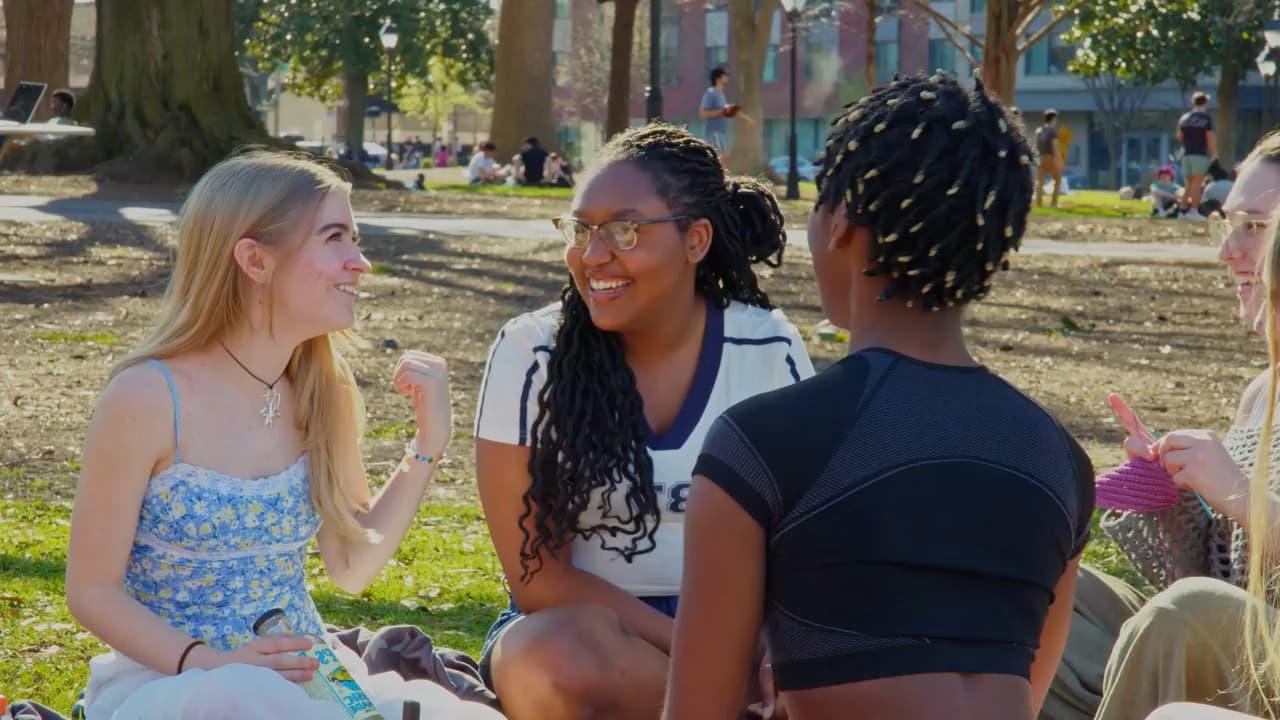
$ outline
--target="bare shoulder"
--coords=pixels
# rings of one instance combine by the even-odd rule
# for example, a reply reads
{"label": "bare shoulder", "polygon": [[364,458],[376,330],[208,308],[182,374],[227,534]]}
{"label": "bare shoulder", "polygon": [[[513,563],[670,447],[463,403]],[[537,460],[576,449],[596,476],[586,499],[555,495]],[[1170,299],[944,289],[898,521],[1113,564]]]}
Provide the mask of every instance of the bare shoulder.
{"label": "bare shoulder", "polygon": [[112,437],[152,438],[157,446],[170,441],[173,413],[173,406],[167,382],[163,374],[156,368],[147,364],[138,364],[124,370],[109,380],[99,397],[95,409],[91,432],[100,432]]}

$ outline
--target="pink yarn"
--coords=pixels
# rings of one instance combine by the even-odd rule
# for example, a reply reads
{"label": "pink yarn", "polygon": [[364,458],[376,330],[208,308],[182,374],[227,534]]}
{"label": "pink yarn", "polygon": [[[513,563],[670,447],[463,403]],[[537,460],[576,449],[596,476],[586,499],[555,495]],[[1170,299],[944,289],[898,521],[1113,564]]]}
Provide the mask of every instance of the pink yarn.
{"label": "pink yarn", "polygon": [[1158,512],[1175,506],[1179,500],[1179,493],[1170,475],[1160,463],[1141,459],[1132,459],[1096,479],[1096,503],[1097,507],[1136,512]]}

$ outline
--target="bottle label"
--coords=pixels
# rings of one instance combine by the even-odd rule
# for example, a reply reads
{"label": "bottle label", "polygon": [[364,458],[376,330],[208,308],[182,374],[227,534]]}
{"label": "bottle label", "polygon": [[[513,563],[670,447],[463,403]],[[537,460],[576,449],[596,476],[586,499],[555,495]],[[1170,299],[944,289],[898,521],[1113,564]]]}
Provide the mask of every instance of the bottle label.
{"label": "bottle label", "polygon": [[341,704],[350,716],[356,720],[384,720],[368,696],[358,685],[348,670],[341,662],[335,653],[323,641],[319,641],[310,649],[299,654],[310,656],[319,661],[320,665],[311,681],[306,684],[305,689],[311,697]]}

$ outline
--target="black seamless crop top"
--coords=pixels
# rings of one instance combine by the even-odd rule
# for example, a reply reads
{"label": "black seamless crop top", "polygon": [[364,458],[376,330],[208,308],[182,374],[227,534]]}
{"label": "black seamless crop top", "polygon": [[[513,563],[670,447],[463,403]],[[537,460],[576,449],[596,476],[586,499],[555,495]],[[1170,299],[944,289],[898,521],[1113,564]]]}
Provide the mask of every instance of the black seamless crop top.
{"label": "black seamless crop top", "polygon": [[1049,413],[987,369],[934,365],[875,348],[853,354],[812,379],[737,404],[716,420],[694,471],[719,485],[765,530],[767,538],[766,626],[779,690],[798,690],[909,674],[941,672],[1014,674],[1027,678],[1055,586],[1069,562],[1087,543],[1094,502],[1092,465],[1086,454]]}

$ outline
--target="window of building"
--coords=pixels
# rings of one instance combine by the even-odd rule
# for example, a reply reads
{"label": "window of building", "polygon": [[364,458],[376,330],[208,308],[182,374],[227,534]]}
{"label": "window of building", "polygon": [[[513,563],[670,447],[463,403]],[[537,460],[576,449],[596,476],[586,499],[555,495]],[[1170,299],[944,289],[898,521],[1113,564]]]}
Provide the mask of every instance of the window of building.
{"label": "window of building", "polygon": [[956,50],[954,45],[947,39],[933,39],[929,40],[927,70],[931,72],[938,69],[954,74],[956,70],[955,62]]}
{"label": "window of building", "polygon": [[1042,76],[1062,74],[1068,72],[1067,65],[1074,56],[1075,52],[1074,46],[1064,43],[1061,38],[1061,30],[1053,32],[1027,50],[1024,69],[1027,76]]}
{"label": "window of building", "polygon": [[552,57],[552,75],[555,86],[560,87],[567,86],[570,82],[570,67],[572,47],[572,20],[570,16],[570,0],[557,0],[555,8],[556,16],[553,22]]}
{"label": "window of building", "polygon": [[705,16],[705,71],[709,74],[711,70],[717,67],[726,67],[728,63],[729,17],[729,10],[720,2],[706,11]]}
{"label": "window of building", "polygon": [[660,70],[663,85],[677,85],[681,83],[680,72],[680,56],[683,8],[675,3],[663,2],[661,9],[661,34],[659,54]]}
{"label": "window of building", "polygon": [[840,60],[838,49],[838,33],[834,24],[821,27],[808,27],[803,43],[804,47],[802,58],[806,83],[815,84],[835,84],[838,80]]}
{"label": "window of building", "polygon": [[876,41],[876,84],[883,84],[891,81],[894,74],[899,71],[899,41]]}
{"label": "window of building", "polygon": [[763,70],[763,83],[774,83],[778,81],[779,70],[778,65],[783,19],[783,14],[780,10],[774,12],[771,28],[769,42],[766,52]]}

